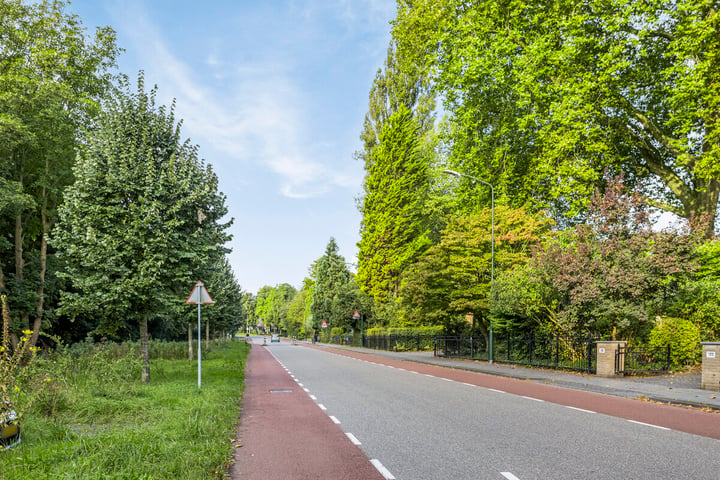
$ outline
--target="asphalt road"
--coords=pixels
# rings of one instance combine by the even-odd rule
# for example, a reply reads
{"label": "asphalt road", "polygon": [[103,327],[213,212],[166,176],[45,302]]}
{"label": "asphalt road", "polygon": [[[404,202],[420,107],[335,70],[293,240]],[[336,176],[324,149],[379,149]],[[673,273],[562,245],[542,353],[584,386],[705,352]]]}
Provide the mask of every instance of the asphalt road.
{"label": "asphalt road", "polygon": [[[720,440],[598,413],[573,400],[569,406],[542,400],[537,397],[507,393],[501,383],[489,388],[443,377],[435,371],[431,374],[413,372],[312,348],[284,343],[270,345],[269,350],[290,372],[311,398],[361,449],[371,459],[377,459],[386,478],[402,480],[471,479],[525,480],[536,479],[720,479]],[[595,405],[605,397],[583,392]],[[668,416],[681,409],[668,407],[661,415]],[[512,379],[493,379],[497,382],[512,382]]]}

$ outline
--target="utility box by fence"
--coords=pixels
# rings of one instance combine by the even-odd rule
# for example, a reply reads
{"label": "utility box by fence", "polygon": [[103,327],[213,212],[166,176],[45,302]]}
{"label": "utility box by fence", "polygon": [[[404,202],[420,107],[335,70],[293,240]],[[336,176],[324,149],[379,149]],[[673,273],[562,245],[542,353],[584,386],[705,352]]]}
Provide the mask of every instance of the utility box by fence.
{"label": "utility box by fence", "polygon": [[701,342],[702,346],[702,364],[701,387],[708,390],[720,391],[720,342]]}
{"label": "utility box by fence", "polygon": [[614,377],[623,375],[624,365],[617,365],[615,361],[619,358],[624,364],[624,356],[618,356],[617,354],[621,347],[624,348],[628,342],[624,341],[597,341],[596,344],[597,353],[596,368],[596,375],[602,377]]}

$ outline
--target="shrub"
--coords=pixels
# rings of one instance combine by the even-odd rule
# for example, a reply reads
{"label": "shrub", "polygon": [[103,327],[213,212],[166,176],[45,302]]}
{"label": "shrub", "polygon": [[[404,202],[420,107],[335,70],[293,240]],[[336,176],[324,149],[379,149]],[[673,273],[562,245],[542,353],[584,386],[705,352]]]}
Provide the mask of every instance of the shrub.
{"label": "shrub", "polygon": [[700,341],[700,329],[689,320],[680,318],[666,317],[662,318],[658,316],[656,323],[649,336],[649,343],[651,347],[660,348],[670,345],[671,351],[671,366],[675,368],[687,365],[694,365],[698,360]]}

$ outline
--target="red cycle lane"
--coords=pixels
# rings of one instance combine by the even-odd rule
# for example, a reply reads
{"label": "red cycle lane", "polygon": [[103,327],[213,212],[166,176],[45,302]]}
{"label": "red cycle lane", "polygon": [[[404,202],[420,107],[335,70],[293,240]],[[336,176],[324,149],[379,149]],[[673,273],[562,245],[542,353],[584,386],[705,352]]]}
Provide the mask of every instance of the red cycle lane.
{"label": "red cycle lane", "polygon": [[382,476],[360,449],[351,442],[338,425],[333,422],[292,378],[266,348],[254,344],[247,359],[243,400],[233,465],[229,471],[233,480],[306,480],[332,479],[355,480],[384,480]]}
{"label": "red cycle lane", "polygon": [[[402,360],[397,360],[361,352],[337,349],[333,349],[332,353],[405,369],[478,386],[502,391],[511,394],[520,395],[558,404],[587,410],[616,417],[716,439],[720,439],[720,413],[671,405],[662,404],[562,387],[542,384],[531,381],[517,379]],[[315,348],[328,349],[318,346],[311,346]]]}

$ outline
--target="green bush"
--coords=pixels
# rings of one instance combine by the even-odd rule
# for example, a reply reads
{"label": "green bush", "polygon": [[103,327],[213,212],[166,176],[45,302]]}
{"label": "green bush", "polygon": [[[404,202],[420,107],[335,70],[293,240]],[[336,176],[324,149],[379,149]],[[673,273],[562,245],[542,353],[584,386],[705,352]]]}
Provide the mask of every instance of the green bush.
{"label": "green bush", "polygon": [[382,336],[393,335],[404,336],[427,335],[443,335],[444,331],[444,326],[425,326],[423,327],[395,328],[371,328],[366,330],[365,334],[368,336]]}
{"label": "green bush", "polygon": [[656,323],[649,336],[649,346],[656,348],[666,347],[669,344],[671,349],[671,367],[674,368],[696,364],[699,358],[700,350],[700,328],[687,319],[668,317],[658,317]]}

